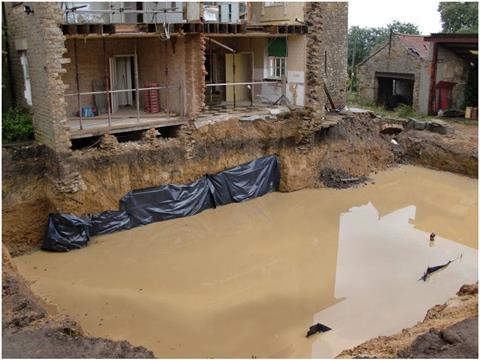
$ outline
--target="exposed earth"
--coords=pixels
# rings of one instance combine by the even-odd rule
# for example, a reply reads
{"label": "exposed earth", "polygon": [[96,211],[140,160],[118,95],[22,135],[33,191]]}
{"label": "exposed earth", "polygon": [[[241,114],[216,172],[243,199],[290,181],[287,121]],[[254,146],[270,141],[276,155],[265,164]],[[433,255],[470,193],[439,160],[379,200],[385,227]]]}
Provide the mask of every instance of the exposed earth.
{"label": "exposed earth", "polygon": [[380,336],[339,354],[336,358],[478,358],[478,282],[477,284],[465,285],[459,290],[456,297],[450,299],[444,304],[435,306],[428,311],[423,321],[408,329],[403,329],[400,333],[390,336]]}
{"label": "exposed earth", "polygon": [[[85,336],[80,327],[67,317],[57,314],[35,297],[25,282],[18,274],[9,257],[9,250],[15,257],[39,248],[49,212],[73,212],[78,214],[115,208],[119,198],[129,190],[167,183],[185,183],[205,173],[212,173],[270,153],[277,153],[280,159],[282,175],[281,191],[292,191],[304,188],[330,186],[342,188],[363,182],[370,173],[404,162],[476,177],[478,169],[477,146],[477,126],[455,124],[455,134],[447,135],[409,129],[397,134],[380,134],[382,121],[365,115],[357,115],[334,120],[339,124],[331,128],[314,131],[312,148],[306,152],[296,149],[298,126],[294,120],[241,122],[235,120],[201,128],[195,136],[186,131],[173,139],[156,139],[152,142],[114,144],[113,148],[76,150],[69,160],[72,169],[66,173],[79,174],[78,189],[74,192],[53,190],[52,181],[56,181],[55,188],[71,187],[73,182],[53,180],[51,160],[44,148],[37,146],[3,151],[3,271],[2,303],[3,357],[26,358],[30,357],[45,358],[79,357],[100,358],[152,358],[155,354],[142,347],[136,347],[125,341],[114,341]],[[376,338],[342,353],[338,357],[477,357],[477,285],[460,291],[459,296],[431,309],[422,322],[393,336]]]}

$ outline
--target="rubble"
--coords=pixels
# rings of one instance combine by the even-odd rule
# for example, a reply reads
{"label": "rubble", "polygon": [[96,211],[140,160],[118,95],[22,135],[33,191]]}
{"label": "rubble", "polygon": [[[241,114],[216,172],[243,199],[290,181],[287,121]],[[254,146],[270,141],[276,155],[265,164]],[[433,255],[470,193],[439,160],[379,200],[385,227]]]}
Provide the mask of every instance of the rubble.
{"label": "rubble", "polygon": [[370,179],[365,176],[355,177],[345,171],[341,169],[324,168],[321,172],[320,176],[322,180],[324,185],[331,188],[343,189],[355,186],[364,183]]}
{"label": "rubble", "polygon": [[414,118],[409,118],[407,124],[408,127],[413,129],[420,130],[426,130],[444,135],[449,135],[454,134],[455,130],[454,126],[444,121],[438,119],[425,121],[421,120],[418,120]]}
{"label": "rubble", "polygon": [[109,134],[106,134],[102,136],[99,146],[100,149],[107,151],[114,151],[118,149],[119,145],[117,138],[113,135]]}
{"label": "rubble", "polygon": [[154,128],[150,128],[142,134],[142,141],[147,143],[151,143],[153,144],[157,141],[159,136],[160,136],[160,132]]}
{"label": "rubble", "polygon": [[[478,336],[478,283],[463,285],[455,297],[449,299],[446,303],[432,307],[427,313],[423,321],[411,327],[391,336],[383,336],[377,337],[355,347],[342,352],[335,358],[460,358],[478,358],[477,342]],[[457,337],[462,338],[460,342]]]}

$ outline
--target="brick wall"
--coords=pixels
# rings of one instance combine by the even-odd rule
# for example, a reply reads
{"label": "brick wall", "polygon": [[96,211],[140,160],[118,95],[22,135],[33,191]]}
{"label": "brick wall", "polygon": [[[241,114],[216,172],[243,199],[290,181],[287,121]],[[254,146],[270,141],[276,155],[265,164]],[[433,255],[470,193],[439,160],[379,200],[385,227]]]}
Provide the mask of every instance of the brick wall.
{"label": "brick wall", "polygon": [[[67,93],[77,93],[76,70],[79,75],[79,87],[81,92],[93,91],[93,80],[106,82],[106,74],[109,70],[109,58],[115,55],[134,55],[136,46],[138,65],[139,87],[144,87],[147,82],[155,82],[160,86],[167,86],[178,87],[183,85],[185,75],[184,68],[184,38],[173,38],[167,41],[162,41],[158,38],[125,38],[89,39],[85,41],[81,39],[70,39],[66,41],[67,55],[72,61],[64,67],[68,70],[63,74],[62,79],[68,87]],[[177,113],[181,113],[182,97],[178,88],[160,90],[161,108]],[[77,96],[67,97],[67,115],[72,116],[79,111]],[[81,106],[92,106],[94,102],[93,96],[81,95]],[[143,109],[142,92],[140,98],[140,108]],[[75,57],[75,40],[76,42],[77,55]],[[132,87],[136,87],[133,82]]]}
{"label": "brick wall", "polygon": [[348,20],[348,2],[323,2],[319,4],[321,12],[325,15],[322,17],[324,40],[324,70],[326,74],[326,84],[330,94],[336,106],[341,106],[346,104],[347,61],[347,50]]}
{"label": "brick wall", "polygon": [[206,45],[203,33],[198,35],[185,37],[185,86],[186,114],[193,118],[202,110],[205,104],[205,77],[206,73],[205,64],[205,51]]}
{"label": "brick wall", "polygon": [[305,21],[308,27],[306,50],[305,103],[305,110],[311,114],[313,118],[322,118],[324,114],[324,109],[326,97],[324,93],[323,86],[325,78],[324,63],[325,38],[323,31],[323,18],[325,14],[323,12],[323,6],[317,2],[306,3]]}
{"label": "brick wall", "polygon": [[25,100],[24,93],[25,88],[24,85],[24,77],[22,67],[20,61],[20,53],[16,48],[16,44],[15,40],[26,39],[28,32],[28,25],[27,18],[24,14],[23,6],[20,6],[13,8],[11,3],[5,3],[6,19],[7,19],[8,27],[7,33],[9,42],[9,57],[11,70],[13,90],[16,96],[15,97],[16,105],[25,108],[29,108],[29,106]]}
{"label": "brick wall", "polygon": [[[33,9],[33,14],[26,15],[23,5],[14,7],[12,3],[5,3],[14,87],[19,106],[28,106],[23,95],[24,91],[24,77],[16,44],[25,44],[31,82],[33,104],[32,109],[36,140],[45,144],[58,153],[69,152],[71,144],[69,139],[67,117],[76,115],[79,110],[77,96],[64,97],[65,93],[77,93],[76,68],[79,74],[79,88],[82,93],[93,90],[92,80],[105,80],[104,40],[100,39],[76,40],[77,55],[73,39],[66,40],[58,26],[62,20],[62,13],[57,3],[24,3]],[[160,85],[181,86],[181,91],[177,89],[161,90],[160,95],[162,106],[172,111],[194,117],[204,107],[204,67],[205,41],[203,35],[187,35],[172,38],[165,42],[157,38],[119,39],[108,38],[105,40],[107,59],[113,55],[134,54],[136,45],[137,50],[140,88],[147,82],[156,81]],[[93,105],[93,96],[81,96],[81,106]]]}
{"label": "brick wall", "polygon": [[58,25],[63,17],[57,3],[22,3],[31,7],[34,12],[27,16],[22,5],[16,6],[11,3],[6,3],[5,6],[12,66],[12,73],[17,100],[19,105],[27,105],[23,96],[24,88],[24,81],[18,48],[25,49],[28,60],[33,104],[32,109],[36,140],[45,144],[59,153],[68,152],[70,148],[70,142],[67,129],[64,96],[64,85],[60,77],[63,72],[61,57],[65,51],[64,44],[64,37]]}

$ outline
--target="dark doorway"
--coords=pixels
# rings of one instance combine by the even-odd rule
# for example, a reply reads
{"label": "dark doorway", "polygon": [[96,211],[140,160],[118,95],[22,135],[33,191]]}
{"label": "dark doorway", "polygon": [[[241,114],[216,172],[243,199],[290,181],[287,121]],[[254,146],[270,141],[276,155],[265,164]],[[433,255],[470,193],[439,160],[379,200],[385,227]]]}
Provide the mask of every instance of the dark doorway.
{"label": "dark doorway", "polygon": [[392,110],[401,104],[409,105],[412,106],[413,102],[414,75],[406,74],[397,74],[381,73],[376,75],[378,83],[377,101],[376,102],[378,106],[381,106],[389,110]]}

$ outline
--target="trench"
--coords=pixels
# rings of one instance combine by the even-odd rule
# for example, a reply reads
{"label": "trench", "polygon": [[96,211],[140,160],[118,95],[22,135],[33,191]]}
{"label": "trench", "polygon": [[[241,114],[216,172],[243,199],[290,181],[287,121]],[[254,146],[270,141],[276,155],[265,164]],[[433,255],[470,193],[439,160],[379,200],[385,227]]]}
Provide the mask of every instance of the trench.
{"label": "trench", "polygon": [[[32,290],[58,311],[70,315],[90,335],[131,342],[151,349],[159,357],[331,357],[372,337],[392,334],[416,323],[431,306],[446,301],[462,284],[477,282],[477,180],[458,175],[412,166],[403,166],[371,176],[375,183],[345,190],[311,189],[288,193],[274,193],[246,202],[207,210],[196,216],[157,223],[122,232],[98,237],[85,249],[60,254],[37,251],[14,259],[19,271],[30,283]],[[428,266],[442,264],[461,255],[459,259],[424,282],[418,280]],[[333,331],[305,338],[308,327],[317,321],[329,326]],[[428,237],[432,231],[438,235],[432,244]]]}

